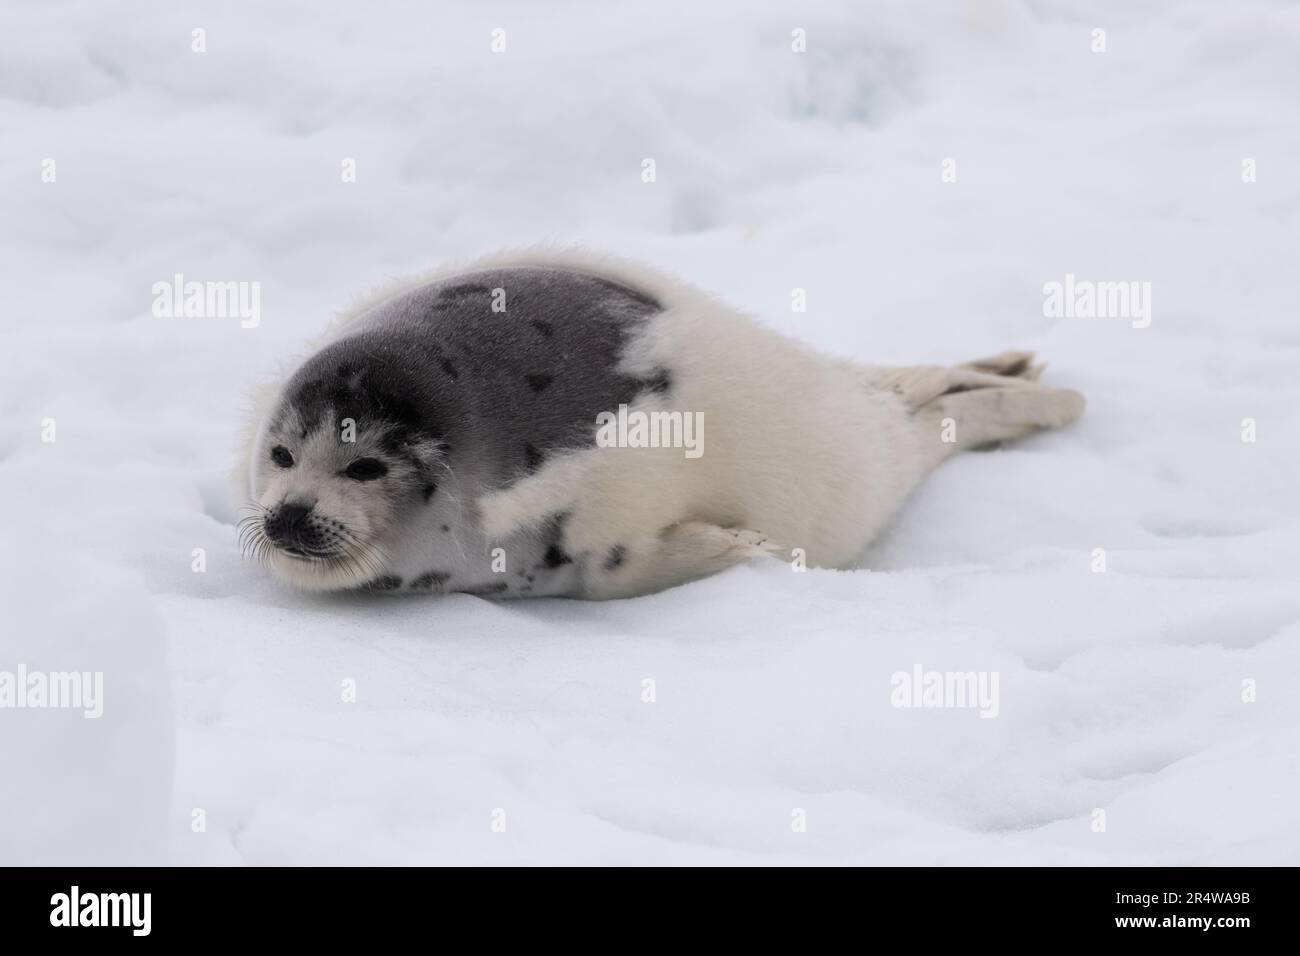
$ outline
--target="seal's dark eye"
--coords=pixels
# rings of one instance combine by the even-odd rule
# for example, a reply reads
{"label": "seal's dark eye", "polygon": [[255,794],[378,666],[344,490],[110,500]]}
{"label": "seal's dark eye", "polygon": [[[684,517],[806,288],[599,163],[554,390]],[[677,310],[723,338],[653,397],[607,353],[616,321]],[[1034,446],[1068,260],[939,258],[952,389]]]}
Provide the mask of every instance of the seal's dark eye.
{"label": "seal's dark eye", "polygon": [[361,458],[350,463],[345,472],[348,478],[359,481],[368,481],[377,479],[386,475],[388,468],[382,461],[372,458]]}
{"label": "seal's dark eye", "polygon": [[271,451],[271,459],[277,465],[283,468],[289,468],[295,463],[292,454],[283,446],[275,446]]}

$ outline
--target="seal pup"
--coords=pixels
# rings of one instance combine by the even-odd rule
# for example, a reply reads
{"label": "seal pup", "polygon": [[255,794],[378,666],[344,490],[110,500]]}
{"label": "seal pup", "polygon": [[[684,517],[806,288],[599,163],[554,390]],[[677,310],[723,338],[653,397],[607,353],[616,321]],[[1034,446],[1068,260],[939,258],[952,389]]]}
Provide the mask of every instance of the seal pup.
{"label": "seal pup", "polygon": [[873,367],[817,353],[678,281],[639,266],[578,252],[539,251],[506,254],[399,283],[367,299],[338,319],[320,348],[264,396],[244,454],[249,510],[241,526],[243,545],[282,579],[306,589],[468,593],[504,597],[550,596],[607,599],[657,592],[761,555],[800,556],[810,567],[849,568],[927,473],[957,450],[988,445],[1072,422],[1085,407],[1078,392],[1041,385],[1031,353],[1013,351],[956,366]]}

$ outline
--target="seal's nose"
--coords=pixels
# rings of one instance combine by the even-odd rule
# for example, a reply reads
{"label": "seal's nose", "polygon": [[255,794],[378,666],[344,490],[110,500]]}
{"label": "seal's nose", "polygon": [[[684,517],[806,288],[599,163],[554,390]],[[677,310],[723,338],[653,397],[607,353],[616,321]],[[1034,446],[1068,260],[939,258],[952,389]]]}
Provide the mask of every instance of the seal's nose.
{"label": "seal's nose", "polygon": [[302,532],[306,530],[308,517],[313,507],[297,502],[286,502],[264,519],[264,528],[268,538],[277,545],[296,544],[300,539]]}

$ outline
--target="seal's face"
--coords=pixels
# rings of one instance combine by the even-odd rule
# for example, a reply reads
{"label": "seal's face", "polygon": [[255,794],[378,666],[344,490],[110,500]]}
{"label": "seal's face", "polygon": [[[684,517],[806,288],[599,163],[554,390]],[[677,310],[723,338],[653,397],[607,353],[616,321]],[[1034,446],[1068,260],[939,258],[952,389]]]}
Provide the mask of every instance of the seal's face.
{"label": "seal's face", "polygon": [[305,369],[295,377],[274,414],[264,423],[254,448],[250,479],[253,499],[240,529],[243,547],[286,581],[311,590],[337,590],[362,586],[383,576],[403,513],[418,506],[436,487],[435,475],[444,467],[441,442],[417,428],[397,409],[366,388],[367,374],[348,366]]}

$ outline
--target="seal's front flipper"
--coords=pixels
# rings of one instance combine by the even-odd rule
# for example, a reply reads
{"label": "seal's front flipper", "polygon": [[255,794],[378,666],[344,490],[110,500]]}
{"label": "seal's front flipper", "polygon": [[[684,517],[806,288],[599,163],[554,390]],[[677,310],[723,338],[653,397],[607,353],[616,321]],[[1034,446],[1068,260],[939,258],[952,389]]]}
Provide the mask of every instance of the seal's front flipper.
{"label": "seal's front flipper", "polygon": [[583,596],[592,599],[608,599],[633,596],[662,590],[713,574],[751,558],[767,556],[778,548],[763,535],[751,530],[727,528],[705,522],[687,521],[663,529],[656,537],[644,542],[632,542],[612,550],[606,559],[584,571]]}

